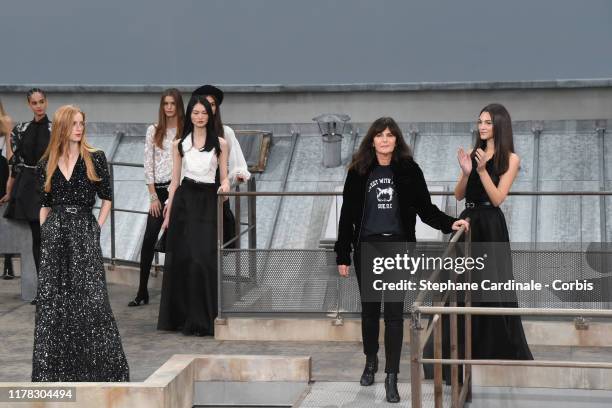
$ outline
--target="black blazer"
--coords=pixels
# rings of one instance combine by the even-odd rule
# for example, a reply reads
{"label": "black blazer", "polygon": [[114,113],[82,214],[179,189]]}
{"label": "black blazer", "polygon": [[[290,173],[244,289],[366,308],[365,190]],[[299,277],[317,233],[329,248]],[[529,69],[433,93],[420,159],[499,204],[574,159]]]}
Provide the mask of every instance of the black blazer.
{"label": "black blazer", "polygon": [[[392,162],[391,166],[394,176],[394,183],[400,206],[400,215],[406,236],[406,241],[415,243],[416,239],[415,227],[416,223],[416,214],[418,214],[422,221],[434,228],[446,233],[452,232],[452,225],[457,219],[447,215],[431,202],[430,195],[422,171],[416,162],[411,159],[406,159],[400,162]],[[361,227],[366,195],[366,187],[371,171],[364,175],[360,175],[355,169],[350,169],[346,177],[343,193],[343,202],[339,222],[338,239],[334,247],[337,257],[336,261],[338,265],[351,265],[350,255],[352,250],[358,247],[360,241]]]}

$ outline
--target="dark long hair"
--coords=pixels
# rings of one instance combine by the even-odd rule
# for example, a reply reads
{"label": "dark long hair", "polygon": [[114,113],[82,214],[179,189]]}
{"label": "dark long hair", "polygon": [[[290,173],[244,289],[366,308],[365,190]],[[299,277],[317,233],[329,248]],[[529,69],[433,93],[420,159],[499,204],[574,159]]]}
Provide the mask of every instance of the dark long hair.
{"label": "dark long hair", "polygon": [[183,129],[181,140],[178,145],[180,156],[184,155],[182,144],[184,140],[189,134],[193,132],[194,127],[191,119],[191,115],[193,108],[196,104],[203,104],[208,115],[208,120],[206,126],[207,134],[205,144],[203,150],[205,151],[209,151],[214,148],[216,156],[219,157],[221,152],[220,145],[213,119],[212,109],[210,103],[206,100],[205,96],[199,95],[192,95],[187,107],[185,115],[186,120]]}
{"label": "dark long hair", "polygon": [[172,97],[175,103],[177,119],[177,130],[175,140],[181,137],[183,129],[185,116],[184,115],[184,107],[181,92],[175,88],[170,88],[165,90],[164,90],[161,96],[158,114],[158,121],[154,136],[154,142],[161,150],[163,147],[163,142],[167,129],[167,119],[164,110],[165,97],[168,96]]}
{"label": "dark long hair", "polygon": [[213,98],[215,100],[216,108],[216,112],[214,115],[213,120],[217,134],[218,137],[225,138],[222,120],[221,117],[220,104],[217,98],[213,95],[206,95],[204,96],[209,96]]}
{"label": "dark long hair", "polygon": [[[513,133],[510,114],[504,106],[500,104],[494,103],[486,106],[480,111],[479,117],[484,112],[488,112],[491,116],[493,127],[494,148],[495,150],[493,161],[494,171],[496,175],[502,175],[508,170],[509,164],[509,156],[514,152]],[[478,148],[485,150],[486,146],[486,141],[481,140],[479,133],[477,132],[473,150],[470,157],[473,158]]]}
{"label": "dark long hair", "polygon": [[389,117],[381,117],[373,122],[362,141],[357,151],[353,156],[348,169],[355,169],[359,174],[364,175],[369,172],[376,162],[376,153],[373,145],[375,136],[381,133],[388,128],[391,133],[396,137],[396,141],[395,148],[392,155],[392,162],[397,163],[406,159],[411,160],[412,156],[411,150],[405,141],[402,133],[399,127],[393,118]]}

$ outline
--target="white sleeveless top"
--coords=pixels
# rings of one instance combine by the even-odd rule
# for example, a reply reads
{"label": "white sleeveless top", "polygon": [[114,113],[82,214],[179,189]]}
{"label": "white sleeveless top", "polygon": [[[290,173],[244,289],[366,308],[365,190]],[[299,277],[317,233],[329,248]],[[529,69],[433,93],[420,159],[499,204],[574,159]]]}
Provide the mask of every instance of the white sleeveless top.
{"label": "white sleeveless top", "polygon": [[181,179],[187,177],[193,180],[204,183],[215,183],[215,178],[218,162],[214,147],[209,151],[200,151],[192,146],[191,134],[188,134],[182,142],[182,146],[184,155],[182,159],[182,164]]}

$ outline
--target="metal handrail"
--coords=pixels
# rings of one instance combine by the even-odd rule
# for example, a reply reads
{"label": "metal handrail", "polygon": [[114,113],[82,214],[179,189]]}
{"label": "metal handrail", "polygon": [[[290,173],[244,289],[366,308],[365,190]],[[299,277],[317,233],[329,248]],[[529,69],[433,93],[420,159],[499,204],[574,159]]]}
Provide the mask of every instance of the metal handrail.
{"label": "metal handrail", "polygon": [[[219,193],[219,195],[232,197],[233,196],[316,196],[342,196],[344,192],[340,191],[304,192],[297,191],[283,192],[261,191],[245,192],[239,191],[241,192],[235,192]],[[507,194],[510,196],[612,196],[612,191],[512,191]],[[431,191],[430,196],[452,196],[455,194],[449,191]]]}
{"label": "metal handrail", "polygon": [[[549,367],[612,369],[612,362],[597,362],[542,360],[529,361],[525,360],[481,359],[476,360],[471,358],[471,315],[571,316],[580,317],[612,317],[612,310],[586,309],[503,308],[499,307],[472,307],[468,291],[466,295],[466,306],[456,306],[456,291],[450,290],[432,306],[423,306],[422,301],[428,291],[421,292],[411,307],[410,352],[411,376],[411,396],[413,408],[422,408],[422,384],[420,368],[422,364],[434,364],[434,403],[436,408],[443,408],[442,365],[451,365],[451,403],[453,408],[462,408],[466,402],[471,401],[472,377],[472,365],[495,366]],[[450,315],[450,348],[451,358],[442,358],[442,315]],[[465,315],[465,358],[458,358],[458,315]],[[423,351],[432,331],[434,335],[434,358],[423,358]],[[421,337],[421,314],[433,315],[431,322],[424,335]],[[470,256],[471,233],[466,233],[465,255]],[[466,370],[461,388],[458,379],[458,371],[462,365]],[[461,229],[452,239],[444,254],[446,254],[458,239],[462,231]],[[445,301],[450,297],[450,305],[445,307]],[[430,279],[435,279],[436,270],[430,275]]]}
{"label": "metal handrail", "polygon": [[[116,229],[115,224],[116,222],[115,217],[118,212],[147,215],[148,211],[135,210],[115,207],[114,192],[114,167],[144,168],[144,164],[113,161],[109,161],[108,163],[113,195],[111,200],[110,221],[111,245],[111,254],[110,259],[105,258],[109,263],[112,269],[117,262],[126,263],[131,263],[131,261],[124,259],[120,259],[116,257],[116,252],[115,247],[116,237],[115,233]],[[224,244],[226,246],[238,240],[243,235],[249,232],[255,228],[253,225],[249,225],[248,228],[240,232],[236,237]],[[250,190],[251,190],[255,180],[251,179],[248,184]],[[158,263],[157,253],[155,253],[155,267],[159,266]],[[100,206],[93,206],[97,209],[100,209]],[[250,203],[249,207],[254,204]]]}

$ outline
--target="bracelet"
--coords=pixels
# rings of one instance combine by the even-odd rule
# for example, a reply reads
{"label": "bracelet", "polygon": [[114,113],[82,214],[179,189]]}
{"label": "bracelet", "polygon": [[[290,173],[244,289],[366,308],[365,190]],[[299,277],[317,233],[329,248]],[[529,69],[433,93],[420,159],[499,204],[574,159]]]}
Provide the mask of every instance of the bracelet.
{"label": "bracelet", "polygon": [[152,203],[158,200],[159,200],[159,199],[156,193],[151,193],[150,196],[150,202]]}

